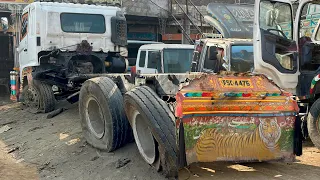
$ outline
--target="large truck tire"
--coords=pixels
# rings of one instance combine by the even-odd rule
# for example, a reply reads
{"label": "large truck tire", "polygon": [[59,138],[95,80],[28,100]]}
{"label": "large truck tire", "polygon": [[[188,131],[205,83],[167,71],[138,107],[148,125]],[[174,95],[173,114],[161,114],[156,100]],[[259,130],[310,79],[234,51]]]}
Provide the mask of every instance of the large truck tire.
{"label": "large truck tire", "polygon": [[32,85],[27,84],[23,89],[22,96],[22,100],[24,104],[33,109],[31,110],[37,112],[42,112],[47,113],[52,111],[55,110],[56,100],[51,86],[43,82],[34,79]]}
{"label": "large truck tire", "polygon": [[309,136],[312,141],[317,148],[320,148],[320,99],[317,99],[313,104],[311,107],[307,117],[307,123]]}
{"label": "large truck tire", "polygon": [[129,124],[124,111],[123,104],[123,98],[121,92],[117,86],[110,78],[106,77],[98,77],[91,79],[87,80],[82,86],[80,91],[79,100],[79,111],[81,123],[82,128],[84,136],[88,143],[94,147],[104,151],[111,152],[121,147],[127,143],[132,137],[132,131]]}
{"label": "large truck tire", "polygon": [[124,99],[124,104],[125,110],[133,131],[134,136],[139,152],[146,162],[152,165],[162,172],[167,178],[177,178],[178,174],[177,153],[176,138],[175,131],[174,116],[164,101],[162,101],[152,89],[146,86],[142,86],[133,89],[125,94]]}

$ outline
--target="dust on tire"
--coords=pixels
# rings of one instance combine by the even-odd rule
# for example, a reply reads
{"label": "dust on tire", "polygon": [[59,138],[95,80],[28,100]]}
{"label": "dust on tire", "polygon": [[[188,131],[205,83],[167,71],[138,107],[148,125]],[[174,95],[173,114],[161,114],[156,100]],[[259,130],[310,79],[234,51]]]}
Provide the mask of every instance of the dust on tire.
{"label": "dust on tire", "polygon": [[[123,106],[123,98],[120,91],[117,86],[110,78],[104,77],[100,77],[96,78],[90,79],[83,84],[80,91],[79,100],[79,111],[81,124],[84,136],[88,143],[94,147],[105,151],[110,152],[115,150],[121,147],[127,143],[132,137],[132,131],[126,118]],[[103,134],[101,137],[97,137],[93,131],[88,126],[88,108],[88,102],[90,99],[94,99],[100,107],[100,111],[104,124],[103,130]]]}

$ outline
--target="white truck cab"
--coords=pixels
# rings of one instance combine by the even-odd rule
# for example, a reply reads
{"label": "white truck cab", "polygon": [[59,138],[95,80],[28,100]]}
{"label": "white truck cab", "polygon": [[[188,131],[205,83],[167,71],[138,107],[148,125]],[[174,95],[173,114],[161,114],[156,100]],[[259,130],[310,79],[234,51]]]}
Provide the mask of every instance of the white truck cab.
{"label": "white truck cab", "polygon": [[[310,50],[304,49],[311,44],[313,50],[318,46],[311,41],[311,34],[304,29],[318,23],[320,12],[320,8],[319,1],[305,0],[300,0],[295,19],[293,16],[293,1],[287,0],[276,0],[274,1],[256,0],[254,27],[254,42],[255,70],[256,72],[265,74],[268,76],[277,84],[282,88],[292,92],[296,95],[308,95],[310,91],[302,93],[298,86],[303,76],[304,82],[310,84],[313,78],[311,74],[318,70],[320,63],[320,61],[306,59],[306,56],[312,57],[306,52]],[[314,56],[317,51],[314,51]],[[311,32],[315,31],[313,28]],[[305,53],[301,53],[305,50]]]}
{"label": "white truck cab", "polygon": [[[54,105],[55,99],[63,99],[77,92],[88,75],[92,74],[107,73],[122,73],[127,72],[128,67],[127,34],[127,28],[125,16],[119,7],[102,5],[96,5],[50,2],[33,2],[24,8],[22,14],[20,34],[20,42],[17,51],[19,56],[20,82],[20,93],[23,101],[35,103],[32,106],[43,109],[48,112],[54,109]],[[45,86],[47,94],[49,105],[42,104],[41,108],[38,102],[33,100],[40,95]],[[51,89],[55,89],[55,92],[51,92]],[[33,84],[37,81],[37,85]]]}
{"label": "white truck cab", "polygon": [[[192,66],[192,71],[197,72],[218,72],[222,70],[237,72],[244,72],[253,71],[254,64],[253,55],[253,48],[252,39],[223,38],[205,38],[197,41],[195,45]],[[220,67],[220,62],[223,67],[224,68]]]}
{"label": "white truck cab", "polygon": [[190,71],[191,64],[194,47],[193,45],[175,44],[150,44],[148,45],[144,45],[139,48],[139,50],[136,62],[136,72],[139,74],[146,74],[167,73],[184,73]]}
{"label": "white truck cab", "polygon": [[316,0],[300,0],[294,19],[294,6],[297,2],[286,0],[255,0],[255,7],[254,30],[254,60],[255,72],[264,74],[271,78],[281,88],[291,92],[295,96],[299,103],[302,122],[304,124],[303,133],[306,137],[308,134],[315,145],[320,149],[320,80],[320,36],[319,32],[320,6],[320,1]]}

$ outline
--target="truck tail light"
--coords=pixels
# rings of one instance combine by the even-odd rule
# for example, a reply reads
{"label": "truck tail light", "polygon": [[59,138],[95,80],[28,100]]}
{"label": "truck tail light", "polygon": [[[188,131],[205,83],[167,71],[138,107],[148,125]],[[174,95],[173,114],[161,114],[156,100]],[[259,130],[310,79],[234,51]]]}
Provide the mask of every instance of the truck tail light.
{"label": "truck tail light", "polygon": [[132,66],[131,68],[131,72],[132,74],[136,74],[136,66]]}

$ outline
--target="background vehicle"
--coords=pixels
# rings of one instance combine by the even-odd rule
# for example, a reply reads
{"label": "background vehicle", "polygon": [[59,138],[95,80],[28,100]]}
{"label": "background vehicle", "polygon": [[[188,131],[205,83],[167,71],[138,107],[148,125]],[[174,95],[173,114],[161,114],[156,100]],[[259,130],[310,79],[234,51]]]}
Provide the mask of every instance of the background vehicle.
{"label": "background vehicle", "polygon": [[[42,2],[35,2],[30,4],[23,10],[21,30],[21,41],[17,50],[19,55],[20,83],[21,99],[29,106],[41,111],[48,112],[52,111],[55,105],[55,101],[61,99],[69,98],[79,91],[81,84],[84,80],[81,74],[92,74],[110,72],[117,73],[126,72],[128,63],[126,59],[128,53],[125,46],[127,45],[126,20],[120,8],[116,7],[79,4]],[[54,86],[55,91],[54,93],[51,86]]]}
{"label": "background vehicle", "polygon": [[129,66],[132,67],[130,66],[134,66],[136,65],[136,61],[138,54],[139,49],[142,45],[149,44],[163,44],[162,42],[150,41],[131,40],[126,41],[128,42],[127,46],[128,52],[128,56]]}
{"label": "background vehicle", "polygon": [[0,65],[1,63],[0,70],[0,96],[2,96],[10,92],[10,87],[9,89],[10,82],[10,78],[9,71],[13,69],[14,65],[13,46],[13,38],[11,29],[9,29],[10,13],[6,12],[0,12],[0,43],[1,41],[0,47],[1,51],[0,52]]}
{"label": "background vehicle", "polygon": [[[244,39],[222,38],[207,38],[203,39],[200,39],[195,48],[193,60],[193,64],[192,71],[199,72],[200,70],[203,72],[213,72],[218,71],[223,69],[216,69],[216,67],[220,63],[215,55],[211,56],[216,50],[221,48],[222,54],[220,55],[224,62],[224,67],[226,71],[241,72],[252,72],[254,67],[253,62],[254,64],[253,55],[253,47],[251,39]],[[215,61],[209,60],[214,57]]]}
{"label": "background vehicle", "polygon": [[194,45],[172,44],[151,44],[149,45],[144,45],[139,48],[139,50],[135,68],[137,73],[149,74],[149,73],[153,74],[162,73],[184,73],[190,71],[190,66],[192,58]]}
{"label": "background vehicle", "polygon": [[295,20],[293,19],[292,2],[287,0],[281,1],[268,1],[256,0],[254,35],[254,47],[255,71],[267,75],[278,85],[282,88],[292,92],[296,97],[300,106],[300,115],[302,115],[305,136],[308,134],[315,145],[320,149],[320,113],[319,109],[320,103],[319,97],[320,93],[319,76],[320,72],[319,49],[318,37],[319,25],[314,31],[313,37],[310,37],[310,33],[306,33],[306,29],[316,25],[314,23],[318,24],[318,18],[320,10],[320,5],[318,1],[306,0],[301,0],[298,7]]}

